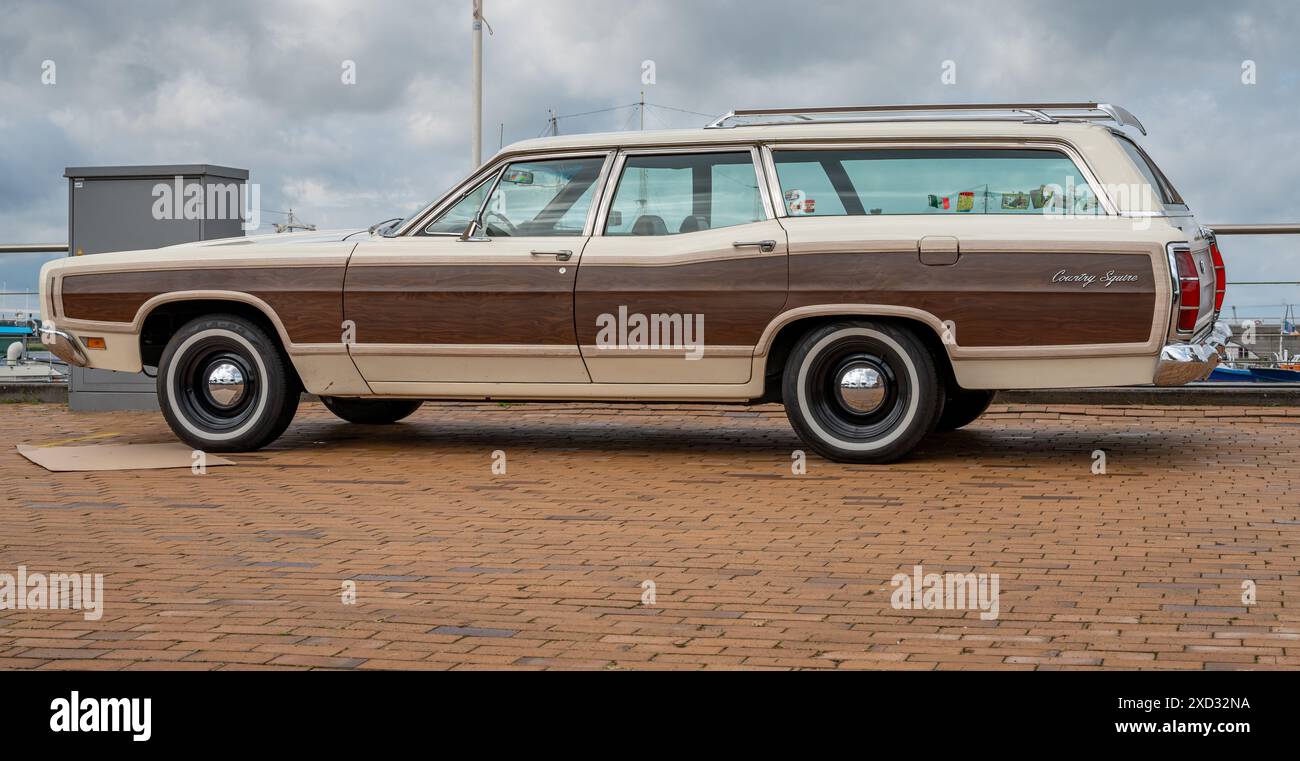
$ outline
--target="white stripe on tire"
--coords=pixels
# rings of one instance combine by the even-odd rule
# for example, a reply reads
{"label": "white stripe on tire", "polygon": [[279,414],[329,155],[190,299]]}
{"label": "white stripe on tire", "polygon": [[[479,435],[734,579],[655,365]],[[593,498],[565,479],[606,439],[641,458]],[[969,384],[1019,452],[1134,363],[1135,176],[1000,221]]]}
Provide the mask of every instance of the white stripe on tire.
{"label": "white stripe on tire", "polygon": [[[166,371],[165,386],[167,393],[167,401],[173,414],[183,427],[199,438],[214,441],[224,441],[238,437],[260,422],[267,403],[268,391],[268,381],[267,372],[260,354],[249,341],[237,333],[225,329],[213,328],[199,332],[187,339],[172,355],[172,361]],[[259,380],[256,408],[245,424],[231,431],[215,433],[195,427],[180,408],[175,395],[174,377],[179,361],[191,345],[199,340],[214,335],[220,335],[234,340],[244,346],[257,365]]]}
{"label": "white stripe on tire", "polygon": [[[882,332],[866,328],[845,328],[823,338],[807,353],[800,368],[797,384],[798,400],[804,421],[822,440],[844,449],[852,451],[873,451],[887,446],[902,434],[915,417],[919,404],[920,385],[918,372],[909,354],[893,339]],[[825,345],[847,336],[866,336],[882,342],[894,350],[905,366],[911,385],[908,407],[903,417],[887,435],[880,439],[870,442],[853,442],[840,439],[826,432],[817,421],[806,398],[806,377],[810,365]]]}

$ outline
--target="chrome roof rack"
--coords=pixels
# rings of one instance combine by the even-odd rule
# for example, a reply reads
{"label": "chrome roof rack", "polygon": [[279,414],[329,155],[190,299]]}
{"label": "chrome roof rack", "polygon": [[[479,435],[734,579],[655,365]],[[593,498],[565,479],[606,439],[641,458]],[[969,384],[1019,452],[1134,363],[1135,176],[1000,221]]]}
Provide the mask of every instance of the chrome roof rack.
{"label": "chrome roof rack", "polygon": [[879,105],[835,107],[736,109],[706,126],[715,129],[759,125],[893,121],[1014,120],[1029,123],[1058,123],[1062,121],[1109,121],[1121,126],[1132,126],[1146,136],[1146,129],[1134,115],[1122,107],[1107,103],[1082,102],[1078,103],[1026,103]]}

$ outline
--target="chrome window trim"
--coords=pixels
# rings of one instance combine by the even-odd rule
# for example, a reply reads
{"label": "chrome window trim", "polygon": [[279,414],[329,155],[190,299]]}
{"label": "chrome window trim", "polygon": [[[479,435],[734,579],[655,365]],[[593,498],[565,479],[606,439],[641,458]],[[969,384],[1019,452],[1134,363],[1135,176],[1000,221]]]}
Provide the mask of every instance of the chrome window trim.
{"label": "chrome window trim", "polygon": [[605,237],[604,232],[618,181],[621,177],[626,160],[626,153],[620,149],[616,154],[610,174],[606,179],[606,186],[602,194],[600,206],[592,233],[592,237]]}
{"label": "chrome window trim", "polygon": [[[393,237],[444,237],[452,234],[442,233],[420,234],[424,229],[481,182],[496,175],[496,181],[485,197],[481,211],[494,191],[502,173],[508,165],[522,161],[538,161],[552,159],[595,157],[603,156],[605,160],[601,173],[606,171],[615,152],[610,147],[547,152],[503,154],[470,175],[442,197],[422,210],[401,226]],[[602,182],[603,174],[597,177],[596,183]],[[584,230],[584,235],[590,237],[590,230]],[[593,208],[598,200],[593,196]],[[591,221],[590,210],[587,222]],[[599,186],[595,192],[599,193]]]}
{"label": "chrome window trim", "polygon": [[[484,166],[464,179],[443,196],[427,206],[404,223],[394,235],[396,237],[411,235],[418,235],[428,226],[482,182],[490,180],[494,173],[499,174],[505,164],[490,164]],[[443,233],[430,233],[428,237],[447,235]]]}
{"label": "chrome window trim", "polygon": [[776,209],[775,198],[770,195],[766,174],[763,164],[763,158],[761,148],[756,146],[750,146],[751,160],[756,177],[756,183],[764,209],[767,221],[773,221],[776,216]]}
{"label": "chrome window trim", "polygon": [[612,168],[616,162],[618,152],[610,150],[606,154],[606,159],[602,166],[593,194],[593,198],[584,229],[584,237],[589,238],[593,237],[597,228],[596,223],[600,210],[604,203],[606,195],[609,191],[609,178]]}
{"label": "chrome window trim", "polygon": [[761,155],[769,193],[773,201],[775,214],[777,218],[787,216],[784,195],[781,189],[773,155],[772,143],[762,145]]}
{"label": "chrome window trim", "polygon": [[[609,172],[591,236],[624,238],[630,236],[605,236],[609,212],[628,157],[642,155],[673,155],[703,153],[749,153],[765,217],[764,222],[776,219],[776,211],[760,163],[762,159],[759,146],[752,144],[727,145],[710,145],[671,147],[639,147],[619,150]],[[671,233],[678,236],[683,233]]]}
{"label": "chrome window trim", "polygon": [[[1071,160],[1099,201],[1107,216],[1122,216],[1111,198],[1104,190],[1095,173],[1080,151],[1071,142],[1039,139],[1027,141],[940,138],[936,140],[904,141],[889,139],[878,141],[865,141],[858,139],[849,141],[817,142],[775,141],[766,144],[769,154],[773,154],[771,171],[774,179],[777,197],[781,197],[779,179],[776,175],[775,152],[790,150],[912,149],[923,150],[965,149],[1016,150],[1049,150],[1061,153]],[[930,217],[924,214],[895,214],[883,216],[896,216]],[[789,217],[783,203],[778,212],[778,217]],[[1003,216],[1010,218],[1029,215],[1008,214]]]}
{"label": "chrome window trim", "polygon": [[[475,214],[474,218],[468,226],[469,233],[455,236],[457,240],[465,242],[491,242],[491,236],[480,234],[478,221],[483,219],[483,215],[488,202],[498,188],[505,171],[513,162],[504,162],[491,180],[491,184]],[[431,225],[439,219],[435,217],[427,224]]]}

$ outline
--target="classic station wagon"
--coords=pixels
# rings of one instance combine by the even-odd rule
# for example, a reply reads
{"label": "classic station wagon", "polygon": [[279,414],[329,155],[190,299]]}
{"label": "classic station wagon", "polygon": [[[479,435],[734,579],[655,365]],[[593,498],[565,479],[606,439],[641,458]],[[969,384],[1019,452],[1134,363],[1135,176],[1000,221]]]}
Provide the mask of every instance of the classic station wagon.
{"label": "classic station wagon", "polygon": [[907,454],[927,433],[968,425],[986,409],[995,390],[1185,383],[1208,375],[1227,336],[1217,320],[1225,276],[1213,233],[1199,226],[1171,184],[1129,133],[1143,128],[1126,110],[1105,104],[1071,103],[748,110],[733,112],[704,129],[549,137],[510,145],[438,201],[400,223],[357,233],[231,239],[57,261],[42,269],[41,300],[51,350],[72,364],[131,372],[155,366],[162,413],[179,438],[206,451],[250,450],[266,445],[287,429],[304,389],[344,420],[372,424],[395,423],[429,399],[783,402],[794,428],[813,450],[838,461],[888,462]]}

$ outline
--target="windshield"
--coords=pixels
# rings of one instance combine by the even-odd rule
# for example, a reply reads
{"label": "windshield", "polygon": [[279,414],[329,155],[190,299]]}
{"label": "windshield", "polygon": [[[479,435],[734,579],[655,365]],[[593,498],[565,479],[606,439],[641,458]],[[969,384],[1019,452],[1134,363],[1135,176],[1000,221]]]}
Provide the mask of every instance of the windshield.
{"label": "windshield", "polygon": [[390,218],[376,223],[369,228],[372,234],[380,235],[386,237],[393,237],[406,218],[404,217]]}

